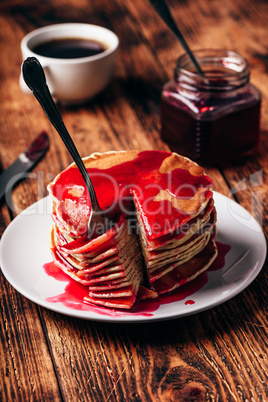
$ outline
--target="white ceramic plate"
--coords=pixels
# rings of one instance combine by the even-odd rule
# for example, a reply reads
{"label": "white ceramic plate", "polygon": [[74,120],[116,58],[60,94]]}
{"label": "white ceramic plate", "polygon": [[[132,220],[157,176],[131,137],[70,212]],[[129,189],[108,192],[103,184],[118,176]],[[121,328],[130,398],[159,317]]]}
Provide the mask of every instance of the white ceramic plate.
{"label": "white ceramic plate", "polygon": [[202,286],[196,283],[177,297],[177,300],[164,298],[162,303],[145,303],[138,305],[133,312],[125,312],[91,306],[81,302],[82,298],[77,297],[80,285],[63,274],[59,280],[48,274],[48,268],[52,266],[48,240],[49,229],[52,223],[50,215],[51,211],[50,201],[48,197],[40,200],[25,210],[13,220],[4,233],[0,245],[0,262],[4,276],[17,291],[32,301],[51,310],[70,316],[98,321],[115,322],[138,322],[171,319],[188,315],[209,309],[230,299],[242,291],[256,278],[264,263],[266,255],[266,242],[262,229],[250,213],[229,198],[215,192],[214,197],[218,216],[217,227],[217,241],[231,247],[225,257],[224,265],[221,269],[213,270],[202,276]]}

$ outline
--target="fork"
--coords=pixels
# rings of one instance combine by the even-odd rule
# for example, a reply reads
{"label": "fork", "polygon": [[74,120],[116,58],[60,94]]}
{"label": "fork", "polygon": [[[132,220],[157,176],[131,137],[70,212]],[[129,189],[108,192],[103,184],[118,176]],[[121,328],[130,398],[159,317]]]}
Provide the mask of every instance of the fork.
{"label": "fork", "polygon": [[39,61],[36,57],[29,57],[22,63],[22,72],[24,80],[27,85],[31,90],[40,104],[48,118],[53,125],[60,136],[76,164],[84,180],[90,197],[91,205],[91,210],[88,225],[88,237],[90,240],[92,236],[96,231],[97,227],[103,228],[102,232],[106,231],[108,225],[107,216],[105,216],[104,211],[100,208],[93,185],[87,170],[83,161],[64,123],[61,115],[53,99],[46,82],[44,71]]}

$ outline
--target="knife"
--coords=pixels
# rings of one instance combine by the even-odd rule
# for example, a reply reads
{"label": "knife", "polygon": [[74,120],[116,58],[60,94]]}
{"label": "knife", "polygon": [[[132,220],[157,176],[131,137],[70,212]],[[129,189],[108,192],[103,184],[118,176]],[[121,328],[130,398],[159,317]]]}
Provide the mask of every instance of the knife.
{"label": "knife", "polygon": [[46,132],[43,131],[31,144],[25,151],[21,153],[15,162],[2,173],[0,175],[0,201],[4,195],[9,192],[10,193],[15,184],[22,179],[26,177],[25,173],[33,168],[39,160],[43,157],[47,150],[49,146],[49,138]]}

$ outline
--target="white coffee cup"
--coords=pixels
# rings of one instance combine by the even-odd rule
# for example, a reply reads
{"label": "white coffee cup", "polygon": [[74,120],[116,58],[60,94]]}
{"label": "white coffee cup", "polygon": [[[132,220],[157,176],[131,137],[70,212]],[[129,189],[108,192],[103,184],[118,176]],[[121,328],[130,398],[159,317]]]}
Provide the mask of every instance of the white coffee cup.
{"label": "white coffee cup", "polygon": [[[116,34],[105,28],[95,25],[80,23],[62,23],[43,27],[35,30],[27,34],[22,40],[21,45],[21,49],[23,60],[29,57],[36,57],[39,61],[44,69],[48,85],[53,97],[58,100],[64,103],[81,103],[93,97],[104,89],[108,83],[111,77],[115,61],[119,40]],[[90,56],[70,59],[63,59],[38,55],[33,50],[37,45],[54,40],[70,38],[88,39],[104,44],[104,51],[98,54]],[[26,86],[21,73],[20,78],[20,86],[23,91],[29,93],[30,89]]]}

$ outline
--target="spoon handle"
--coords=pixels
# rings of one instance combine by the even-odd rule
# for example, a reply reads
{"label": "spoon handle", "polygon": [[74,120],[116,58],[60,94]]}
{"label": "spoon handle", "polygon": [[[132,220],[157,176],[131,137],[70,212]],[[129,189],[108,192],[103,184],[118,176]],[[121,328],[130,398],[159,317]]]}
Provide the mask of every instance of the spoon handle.
{"label": "spoon handle", "polygon": [[159,15],[165,22],[167,25],[171,30],[177,37],[181,43],[183,47],[189,56],[199,74],[204,75],[204,73],[200,67],[197,61],[189,47],[178,27],[174,20],[166,3],[165,0],[149,0],[150,3]]}
{"label": "spoon handle", "polygon": [[37,58],[33,57],[29,57],[23,62],[22,69],[23,77],[26,83],[33,93],[45,112],[48,118],[55,128],[61,137],[64,143],[75,162],[86,184],[90,197],[93,211],[94,210],[99,207],[94,188],[88,173],[84,164],[72,139],[66,128],[59,111],[52,97],[48,87],[43,69]]}

